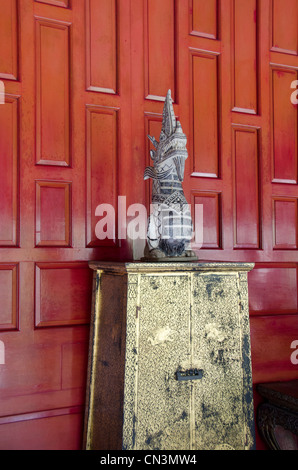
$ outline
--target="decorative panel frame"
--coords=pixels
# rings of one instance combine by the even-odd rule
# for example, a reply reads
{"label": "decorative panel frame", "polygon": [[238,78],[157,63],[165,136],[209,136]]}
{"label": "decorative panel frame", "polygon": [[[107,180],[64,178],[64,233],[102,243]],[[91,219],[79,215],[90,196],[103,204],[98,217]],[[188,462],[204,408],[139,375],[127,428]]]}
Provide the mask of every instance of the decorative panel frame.
{"label": "decorative panel frame", "polygon": [[[48,263],[35,263],[35,328],[60,327],[82,325],[88,324],[91,306],[91,300],[81,316],[74,312],[75,308],[81,301],[80,297],[81,293],[86,294],[84,290],[85,287],[89,290],[88,286],[83,287],[81,283],[77,285],[68,283],[69,280],[73,283],[79,270],[84,270],[90,281],[90,290],[92,285],[92,274],[87,263],[83,262],[64,262]],[[58,273],[63,277],[66,287],[68,293],[71,294],[71,298],[65,300],[63,292],[61,289],[61,281]],[[44,314],[42,310],[42,290],[44,288],[47,310]],[[52,275],[47,279],[48,285],[47,287],[46,282],[42,277],[42,273]],[[67,277],[63,274],[63,269],[73,273]],[[67,307],[69,310],[67,315],[63,316],[63,307]],[[55,287],[59,293],[55,296]],[[57,285],[54,284],[56,279]],[[49,311],[49,306],[52,307]]]}
{"label": "decorative panel frame", "polygon": [[[298,78],[298,68],[270,63],[271,78],[271,116],[272,156],[272,183],[294,184],[298,184],[298,110],[297,105],[291,104],[291,83]],[[285,153],[288,158],[284,158]],[[285,81],[283,84],[279,81]]]}
{"label": "decorative panel frame", "polygon": [[[192,162],[192,172],[191,176],[195,177],[212,178],[220,179],[221,171],[221,130],[220,125],[221,121],[220,116],[221,111],[220,106],[220,72],[219,53],[215,52],[209,52],[202,50],[190,48],[191,72],[192,112],[191,116],[192,138],[190,142],[190,150]],[[202,165],[200,159],[201,154],[205,159]],[[200,61],[200,65],[194,63]]]}
{"label": "decorative panel frame", "polygon": [[[204,0],[189,0],[189,27],[190,35],[212,39],[216,40],[219,39],[220,17],[220,7],[219,0],[208,0],[208,3]],[[210,27],[211,28],[206,28],[208,22]]]}
{"label": "decorative panel frame", "polygon": [[[234,125],[232,126],[233,164],[234,210],[234,249],[261,249],[262,242],[261,239],[261,195],[260,172],[260,128],[250,126]],[[253,239],[241,240],[241,237],[246,236],[250,237],[253,232]],[[237,138],[240,134],[244,140],[242,143],[243,146],[241,150],[241,141]],[[242,221],[239,224],[239,214],[241,214]],[[251,136],[252,142],[248,141]]]}
{"label": "decorative panel frame", "polygon": [[[86,216],[86,246],[89,248],[103,246],[117,246],[118,210],[118,174],[120,154],[119,143],[119,108],[99,106],[97,105],[86,105],[86,160],[87,175]],[[96,207],[101,204],[109,204],[113,205],[115,212],[115,236],[113,240],[108,239],[100,240],[95,236],[95,213]],[[97,123],[97,130],[95,133],[92,126],[96,125],[95,118],[103,120]],[[96,145],[100,142],[100,147],[95,155],[93,145]],[[95,136],[97,141],[92,142]],[[96,162],[96,169],[93,167]],[[101,184],[98,183],[100,177]]]}
{"label": "decorative panel frame", "polygon": [[[51,181],[36,181],[36,232],[35,237],[36,247],[71,247],[72,229],[72,215],[71,192],[71,182]],[[57,213],[57,206],[53,203],[51,207],[47,207],[50,213],[44,214],[42,204],[42,190],[47,189],[55,192],[55,190],[63,190],[64,194],[63,201],[64,207],[60,207],[60,214]],[[57,221],[57,217],[55,221],[55,214],[59,219],[62,213],[64,218],[64,238],[58,239],[58,237],[51,239],[42,239],[43,224],[45,221],[45,217],[52,222],[51,226],[55,228]]]}
{"label": "decorative panel frame", "polygon": [[[273,197],[272,205],[273,209],[273,249],[278,250],[298,250],[298,203],[297,198],[283,197],[277,197]],[[281,210],[277,207],[282,205],[284,206]]]}
{"label": "decorative panel frame", "polygon": [[[194,226],[196,226],[196,217],[197,213],[195,209],[196,204],[203,204],[203,245],[199,248],[211,250],[218,250],[223,248],[222,229],[222,192],[204,191],[198,191],[194,190],[191,195],[192,205],[192,214]],[[207,207],[204,208],[204,200]],[[196,247],[195,242],[192,246]],[[208,225],[208,228],[205,226]],[[207,238],[211,236],[211,238]]]}
{"label": "decorative panel frame", "polygon": [[[0,45],[1,43],[0,52],[0,79],[3,79],[17,81],[19,78],[19,12],[19,0],[1,0],[0,7],[1,11],[0,24]],[[4,12],[2,8],[2,3],[5,4],[5,9],[8,9],[10,3],[10,15],[9,20],[5,17]],[[3,57],[7,58],[7,54],[10,55],[9,61],[10,63],[6,65],[6,70],[1,70],[2,66],[5,67],[2,63]],[[10,29],[9,33],[11,34],[10,40],[4,36],[9,23],[10,20]],[[8,48],[8,49],[4,55],[3,47]]]}
{"label": "decorative panel frame", "polygon": [[[88,91],[112,94],[118,94],[119,90],[119,31],[118,18],[119,0],[100,0],[101,3],[105,10],[100,9],[100,18],[97,19],[103,23],[96,27],[97,39],[97,43],[102,45],[96,49],[96,57],[92,57],[92,37],[94,33],[91,22],[94,17],[92,13],[92,2],[95,0],[86,0],[85,4],[86,16],[86,78],[87,82],[86,85]],[[98,68],[95,72],[100,75],[99,82],[93,81],[93,68],[96,64]],[[110,13],[109,18],[105,17],[105,13]],[[110,83],[100,83],[106,80],[110,81]],[[109,36],[109,40],[102,35]],[[111,10],[107,11],[108,4]],[[111,23],[108,29],[109,23],[108,18]],[[97,1],[97,6],[100,4]]]}
{"label": "decorative panel frame", "polygon": [[[164,101],[168,90],[171,89],[173,102],[177,102],[177,94],[178,90],[176,81],[177,71],[177,0],[164,0],[161,2],[158,0],[142,0],[144,3],[144,62],[145,84],[145,99],[156,101]],[[161,22],[158,26],[155,22],[154,26],[150,25],[152,19]],[[157,11],[153,11],[150,18],[150,7],[154,6]],[[156,31],[160,31],[161,37],[156,38]]]}
{"label": "decorative panel frame", "polygon": [[270,263],[257,263],[253,271],[249,273],[248,280],[249,292],[250,314],[253,316],[267,315],[272,316],[273,322],[275,316],[294,314],[298,314],[298,292],[297,288],[298,278],[297,263]]}
{"label": "decorative panel frame", "polygon": [[[35,17],[36,25],[36,132],[35,136],[36,140],[36,164],[41,165],[57,166],[67,167],[71,165],[71,153],[72,149],[71,128],[71,35],[71,23],[43,18]],[[43,57],[43,43],[42,32],[46,30],[53,30],[58,34],[60,31],[59,44],[57,35],[57,42],[56,47],[52,46],[51,53],[53,57],[57,55],[57,51],[64,51],[64,58],[60,57],[59,67],[61,65],[63,70],[54,71],[53,64],[57,64],[57,57],[43,70],[47,61],[42,60],[44,56],[49,54],[49,50]],[[44,103],[43,85],[42,81],[43,73],[46,73],[48,86],[50,83],[52,87],[51,94],[47,85],[46,102]],[[53,40],[47,39],[47,45],[53,44]],[[51,81],[49,79],[50,69],[53,77]],[[59,87],[54,85],[59,78]],[[62,94],[62,103],[57,101]],[[54,112],[58,113],[58,108],[60,112],[53,117]],[[56,107],[52,106],[54,102],[58,105]]]}
{"label": "decorative panel frame", "polygon": [[[11,300],[11,304],[10,321],[6,322],[0,322],[0,331],[13,331],[18,330],[19,326],[19,265],[16,263],[8,264],[0,263],[0,275],[6,271],[7,273],[11,273],[11,293],[12,295]],[[3,309],[5,304],[5,303],[0,295],[1,301],[1,305]],[[1,292],[1,286],[0,289]],[[4,293],[7,294],[7,292]]]}
{"label": "decorative panel frame", "polygon": [[[257,115],[259,111],[259,55],[258,51],[259,47],[259,14],[260,16],[259,0],[233,0],[232,6],[233,10],[232,18],[233,26],[232,32],[233,38],[232,45],[233,43],[232,60],[233,64],[232,83],[232,111],[247,114]],[[248,9],[247,15],[243,15],[243,5]],[[245,53],[245,62],[243,59],[244,52],[249,46],[249,54]],[[243,34],[244,28],[246,33]],[[248,35],[248,28],[250,34]]]}
{"label": "decorative panel frame", "polygon": [[[1,229],[0,232],[0,247],[15,247],[19,246],[19,187],[20,183],[19,178],[19,142],[20,138],[19,131],[19,96],[5,94],[5,104],[1,104],[0,111],[7,109],[11,105],[11,129],[6,131],[6,137],[11,139],[9,143],[9,155],[8,153],[8,148],[6,153],[2,155],[2,174],[5,178],[5,180],[10,186],[9,191],[11,191],[11,205],[10,209],[11,217],[11,235],[10,239],[1,240]],[[7,197],[7,189],[2,185],[2,194]],[[6,168],[4,164],[5,155],[9,156]],[[2,129],[4,130],[8,120],[3,124]],[[0,207],[5,210],[7,207],[7,202],[4,208]],[[2,150],[4,145],[2,139]],[[8,165],[10,165],[10,171],[9,173]],[[3,211],[2,213],[2,223],[3,221]],[[5,167],[7,171],[3,171]]]}
{"label": "decorative panel frame", "polygon": [[[271,51],[298,56],[298,30],[297,26],[298,8],[298,4],[297,0],[270,0],[270,16],[271,38],[270,37],[271,45]],[[289,47],[284,43],[280,44],[280,40],[288,40],[290,37],[293,41],[291,45],[295,47]],[[280,27],[281,31],[277,32]],[[291,35],[296,36],[291,38]]]}

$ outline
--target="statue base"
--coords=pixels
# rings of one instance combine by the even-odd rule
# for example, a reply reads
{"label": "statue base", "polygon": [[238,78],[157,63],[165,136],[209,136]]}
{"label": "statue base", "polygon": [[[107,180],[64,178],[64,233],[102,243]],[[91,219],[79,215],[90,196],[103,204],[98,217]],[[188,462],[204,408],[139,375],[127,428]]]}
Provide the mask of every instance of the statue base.
{"label": "statue base", "polygon": [[84,439],[84,448],[92,450],[233,450],[254,450],[254,413],[252,391],[247,275],[254,265],[233,263],[154,262],[113,263],[89,263],[94,272],[93,301],[91,324]]}
{"label": "statue base", "polygon": [[140,260],[143,262],[196,262],[198,261],[198,257],[196,255],[194,251],[190,250],[184,252],[183,254],[175,256],[166,256],[164,252],[160,249],[158,248],[150,250],[149,249],[148,244],[147,244],[144,251],[144,257]]}
{"label": "statue base", "polygon": [[145,257],[140,260],[143,262],[153,262],[158,263],[162,262],[171,263],[175,263],[180,262],[178,263],[193,262],[197,262],[199,258],[195,257],[188,257],[182,256],[180,257],[175,257],[155,258]]}

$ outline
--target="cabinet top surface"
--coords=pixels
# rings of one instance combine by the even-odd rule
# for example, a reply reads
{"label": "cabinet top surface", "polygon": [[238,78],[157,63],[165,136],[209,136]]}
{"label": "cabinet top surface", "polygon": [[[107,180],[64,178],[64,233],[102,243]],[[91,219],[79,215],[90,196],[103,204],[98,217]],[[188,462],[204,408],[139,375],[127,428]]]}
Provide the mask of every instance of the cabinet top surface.
{"label": "cabinet top surface", "polygon": [[218,262],[181,262],[177,261],[167,262],[144,262],[140,261],[132,262],[98,262],[94,261],[89,263],[89,267],[96,271],[100,271],[124,273],[139,273],[146,272],[150,273],[157,272],[209,272],[249,272],[255,267],[254,263],[240,263]]}

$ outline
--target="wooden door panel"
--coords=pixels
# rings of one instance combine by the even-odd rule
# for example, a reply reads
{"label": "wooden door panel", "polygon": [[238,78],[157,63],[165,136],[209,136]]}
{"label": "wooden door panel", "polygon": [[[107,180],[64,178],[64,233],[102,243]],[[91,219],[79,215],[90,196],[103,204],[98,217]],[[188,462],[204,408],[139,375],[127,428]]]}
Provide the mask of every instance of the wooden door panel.
{"label": "wooden door panel", "polygon": [[258,20],[258,0],[234,0],[233,3],[233,87],[233,111],[238,112],[258,114]]}
{"label": "wooden door panel", "polygon": [[57,165],[68,166],[70,163],[70,84],[70,25],[62,22],[39,18],[36,18],[36,130],[36,160],[38,164]]}
{"label": "wooden door panel", "polygon": [[258,264],[256,268],[249,275],[250,313],[254,315],[276,314],[277,315],[293,313],[298,313],[297,296],[297,265],[273,264]]}
{"label": "wooden door panel", "polygon": [[281,316],[275,315],[262,317],[252,317],[251,322],[252,354],[252,362],[254,373],[254,383],[260,383],[293,380],[297,379],[297,365],[291,364],[290,357],[293,351],[291,348],[291,338],[297,338],[298,333],[297,328],[297,321],[296,316],[292,315]]}
{"label": "wooden door panel", "polygon": [[19,71],[18,52],[18,15],[19,11],[18,4],[18,0],[1,0],[0,5],[1,10],[0,27],[0,79],[4,79],[17,80]]}
{"label": "wooden door panel", "polygon": [[[87,246],[115,246],[116,234],[110,239],[100,240],[96,235],[96,225],[99,219],[96,215],[97,206],[101,204],[110,204],[113,208],[115,212],[114,219],[117,220],[117,204],[119,169],[119,120],[118,116],[119,112],[118,108],[94,106],[87,106],[86,112],[87,116],[87,189]],[[105,214],[97,214],[102,216]]]}
{"label": "wooden door panel", "polygon": [[61,246],[70,247],[72,242],[71,237],[71,229],[72,225],[71,214],[71,183],[66,182],[48,181],[36,181],[36,222],[35,226],[36,240],[36,247],[42,247]]}
{"label": "wooden door panel", "polygon": [[189,6],[190,16],[190,34],[200,36],[213,39],[218,39],[219,13],[219,4],[218,0],[210,0],[208,3],[203,0],[190,0]]}
{"label": "wooden door panel", "polygon": [[295,250],[298,248],[297,243],[297,198],[291,198],[273,197],[273,226],[274,230],[273,237],[273,248],[283,250]]}
{"label": "wooden door panel", "polygon": [[272,49],[279,52],[297,55],[298,53],[298,35],[296,19],[298,15],[298,5],[296,0],[272,0],[271,7],[271,30],[272,34],[271,38],[272,44],[271,42]]}
{"label": "wooden door panel", "polygon": [[5,341],[6,349],[6,366],[2,367],[1,374],[2,378],[1,391],[1,397],[6,397],[21,396],[35,393],[52,392],[60,390],[60,379],[59,375],[61,358],[60,357],[60,346],[57,344],[23,344],[19,341],[18,343]]}
{"label": "wooden door panel", "polygon": [[297,106],[291,104],[289,97],[289,90],[291,90],[291,83],[298,79],[298,73],[296,69],[291,69],[280,66],[272,66],[272,125],[273,171],[273,181],[283,183],[297,183],[297,128],[298,124],[297,115]]}
{"label": "wooden door panel", "polygon": [[197,214],[194,210],[194,205],[199,205],[203,206],[203,242],[202,249],[220,249],[222,245],[221,211],[221,197],[220,193],[208,192],[193,192],[191,202],[193,206],[193,218],[194,224],[198,223],[196,218]]}
{"label": "wooden door panel", "polygon": [[163,100],[169,88],[172,90],[172,97],[175,102],[176,84],[175,86],[176,74],[176,51],[175,47],[176,29],[176,20],[177,0],[164,0],[162,3],[157,0],[144,0],[144,57],[145,79],[145,95],[148,99]]}
{"label": "wooden door panel", "polygon": [[249,249],[257,249],[261,248],[260,211],[259,184],[260,186],[259,173],[259,130],[256,128],[240,126],[239,127],[233,126],[233,140],[234,180],[233,184],[234,188],[234,248]]}
{"label": "wooden door panel", "polygon": [[17,330],[19,321],[18,287],[19,274],[18,269],[18,264],[13,264],[9,265],[0,263],[0,302],[1,306],[0,319],[0,331],[13,330]]}
{"label": "wooden door panel", "polygon": [[19,97],[11,95],[6,97],[6,102],[0,106],[0,129],[1,151],[1,162],[0,183],[1,187],[0,198],[0,210],[1,214],[0,225],[0,246],[5,247],[12,247],[18,245],[19,237]]}
{"label": "wooden door panel", "polygon": [[217,54],[212,54],[200,51],[192,51],[192,71],[193,75],[192,80],[193,104],[193,126],[192,130],[193,140],[192,146],[193,172],[193,176],[197,176],[218,178],[220,169],[220,156],[219,111],[220,96],[218,95],[219,85],[219,71],[218,58]]}
{"label": "wooden door panel", "polygon": [[86,66],[87,80],[87,90],[117,94],[118,92],[118,48],[122,46],[119,43],[119,29],[117,23],[117,0],[86,0],[86,30],[87,62]]}
{"label": "wooden door panel", "polygon": [[[80,325],[89,324],[89,314],[91,306],[90,291],[90,286],[92,282],[92,277],[87,263],[37,263],[35,269],[35,326],[39,328],[52,326],[53,327],[62,326]],[[67,290],[61,290],[61,285],[65,286]]]}

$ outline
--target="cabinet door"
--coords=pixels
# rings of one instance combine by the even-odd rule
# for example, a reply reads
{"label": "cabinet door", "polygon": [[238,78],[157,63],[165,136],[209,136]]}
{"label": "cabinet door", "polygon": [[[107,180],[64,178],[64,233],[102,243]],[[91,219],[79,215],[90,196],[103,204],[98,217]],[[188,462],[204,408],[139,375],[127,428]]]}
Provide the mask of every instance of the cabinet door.
{"label": "cabinet door", "polygon": [[200,383],[194,385],[195,422],[196,424],[195,445],[197,449],[234,449],[239,450],[249,448],[253,445],[253,437],[249,429],[252,419],[252,410],[250,364],[248,357],[249,341],[247,329],[248,314],[245,277],[237,273],[233,274],[199,274],[193,276],[193,312],[192,316],[193,334],[193,360],[201,363],[203,371],[203,377]]}
{"label": "cabinet door", "polygon": [[124,448],[130,449],[154,450],[158,449],[177,450],[190,449],[191,418],[190,413],[190,396],[191,386],[190,382],[181,382],[175,379],[177,370],[190,367],[190,310],[189,305],[190,279],[188,275],[142,275],[140,284],[129,282],[128,316],[127,325],[127,338],[129,342],[127,346],[124,421]]}

